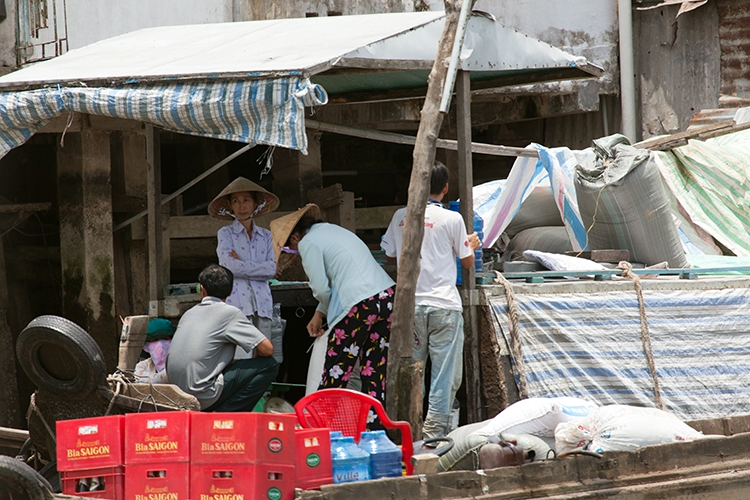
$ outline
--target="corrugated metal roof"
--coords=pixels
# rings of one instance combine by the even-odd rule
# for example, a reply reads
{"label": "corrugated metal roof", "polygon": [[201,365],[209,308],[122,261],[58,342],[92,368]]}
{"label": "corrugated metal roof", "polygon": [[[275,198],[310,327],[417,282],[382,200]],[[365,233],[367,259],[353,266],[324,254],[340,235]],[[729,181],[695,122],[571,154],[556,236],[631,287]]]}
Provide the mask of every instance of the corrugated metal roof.
{"label": "corrugated metal roof", "polygon": [[[444,23],[444,12],[427,12],[305,18],[150,28],[108,39],[0,77],[0,87],[6,90],[35,88],[52,85],[110,86],[119,84],[179,80],[211,80],[227,78],[252,78],[288,75],[319,76],[329,93],[426,86],[426,76],[432,64]],[[584,58],[578,58],[505,26],[476,12],[468,27],[462,58],[462,68],[493,77],[501,72],[548,75],[557,80],[562,71],[572,79],[597,72]],[[385,78],[361,78],[364,73],[396,72],[396,83]]]}

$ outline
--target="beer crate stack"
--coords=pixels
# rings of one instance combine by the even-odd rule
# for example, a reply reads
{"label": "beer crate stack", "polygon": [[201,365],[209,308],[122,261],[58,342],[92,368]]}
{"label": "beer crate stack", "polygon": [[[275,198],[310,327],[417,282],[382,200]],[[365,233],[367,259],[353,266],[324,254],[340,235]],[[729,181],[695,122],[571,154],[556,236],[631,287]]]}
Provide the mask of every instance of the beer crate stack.
{"label": "beer crate stack", "polygon": [[56,431],[57,467],[61,477],[62,494],[114,500],[124,500],[124,472],[123,461],[124,439],[124,416],[112,416],[56,421]]}
{"label": "beer crate stack", "polygon": [[191,493],[194,498],[214,498],[218,495],[234,495],[233,498],[281,500],[292,500],[294,496],[295,474],[295,434],[296,416],[292,414],[250,413],[201,413],[195,412],[191,424]]}
{"label": "beer crate stack", "polygon": [[314,428],[310,429],[295,429],[296,448],[295,471],[296,476],[295,487],[303,489],[316,489],[323,485],[333,483],[330,430],[326,428]]}
{"label": "beer crate stack", "polygon": [[174,500],[187,500],[191,499],[190,482],[190,422],[194,412],[184,411],[169,412],[135,413],[125,415],[125,500],[135,500],[159,498]]}

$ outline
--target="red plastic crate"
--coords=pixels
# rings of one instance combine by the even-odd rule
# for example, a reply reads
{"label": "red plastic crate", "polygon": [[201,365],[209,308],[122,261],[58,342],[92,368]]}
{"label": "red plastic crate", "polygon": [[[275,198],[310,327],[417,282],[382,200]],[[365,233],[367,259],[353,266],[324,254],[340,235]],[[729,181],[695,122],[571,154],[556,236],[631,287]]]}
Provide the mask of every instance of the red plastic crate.
{"label": "red plastic crate", "polygon": [[295,487],[303,489],[314,489],[326,484],[333,484],[332,471],[332,460],[330,448],[330,430],[326,428],[318,429],[299,429],[295,430],[296,454]]}
{"label": "red plastic crate", "polygon": [[193,412],[185,411],[172,411],[174,412],[134,413],[125,415],[125,449],[124,460],[126,465],[161,462],[186,462],[190,460],[190,417]]}
{"label": "red plastic crate", "polygon": [[129,465],[125,465],[125,500],[190,500],[190,464],[186,462],[175,462],[173,463],[160,463]]}
{"label": "red plastic crate", "polygon": [[294,480],[295,470],[294,466],[288,465],[266,464],[209,464],[197,465],[193,464],[191,468],[191,493],[193,500],[212,500],[216,498],[243,498],[247,500],[292,500],[294,496]]}
{"label": "red plastic crate", "polygon": [[[114,500],[125,500],[124,487],[124,469],[121,465],[117,467],[109,467],[86,470],[66,471],[61,472],[61,479],[62,493],[67,495]],[[80,480],[85,479],[88,484],[93,477],[97,479],[102,487],[94,491],[77,491],[77,486]]]}
{"label": "red plastic crate", "polygon": [[95,469],[106,467],[115,467],[123,465],[124,419],[122,415],[56,421],[56,428],[57,470],[64,471]]}
{"label": "red plastic crate", "polygon": [[292,414],[246,413],[194,413],[191,422],[191,462],[195,464],[229,463],[240,464],[270,463],[284,465],[293,465],[295,461],[295,451],[294,428],[296,424],[296,416]]}

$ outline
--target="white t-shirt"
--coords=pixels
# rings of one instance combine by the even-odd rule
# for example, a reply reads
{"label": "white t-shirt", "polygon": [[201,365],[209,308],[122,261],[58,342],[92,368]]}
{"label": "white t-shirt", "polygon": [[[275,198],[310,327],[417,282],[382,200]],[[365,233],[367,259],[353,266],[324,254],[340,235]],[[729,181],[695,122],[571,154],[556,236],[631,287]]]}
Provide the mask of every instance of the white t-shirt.
{"label": "white t-shirt", "polygon": [[[469,256],[473,253],[470,247],[463,219],[460,214],[431,203],[426,206],[424,236],[420,256],[420,272],[416,285],[415,304],[432,306],[450,310],[462,310],[462,304],[456,284],[457,272],[456,257],[462,259]],[[396,211],[381,243],[381,247],[388,257],[399,257],[402,246],[402,233],[406,211],[406,207]]]}

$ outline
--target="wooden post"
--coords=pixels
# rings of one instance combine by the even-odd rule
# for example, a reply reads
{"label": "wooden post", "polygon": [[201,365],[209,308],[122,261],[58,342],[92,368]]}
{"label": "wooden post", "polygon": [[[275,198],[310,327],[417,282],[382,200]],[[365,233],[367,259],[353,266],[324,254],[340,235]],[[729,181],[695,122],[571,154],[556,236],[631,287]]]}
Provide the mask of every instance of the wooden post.
{"label": "wooden post", "polygon": [[[429,181],[435,158],[437,140],[443,119],[439,105],[448,69],[448,65],[458,24],[458,14],[457,1],[445,0],[445,24],[433,66],[428,79],[428,87],[414,149],[413,162],[403,234],[403,244],[399,260],[395,300],[388,359],[388,381],[401,381],[408,378],[399,376],[402,359],[412,359],[415,297],[416,282],[419,272],[419,258],[423,236],[425,208],[429,192]],[[408,411],[417,402],[421,403],[423,399],[423,384],[407,387],[391,383],[386,393],[386,405],[390,416],[400,419],[409,419],[414,430],[421,428],[421,411],[418,422],[412,421],[418,417]],[[416,440],[422,436],[415,435]]]}
{"label": "wooden post", "polygon": [[[475,269],[463,269],[462,286],[464,293],[464,381],[466,390],[467,418],[470,423],[481,421],[483,418],[482,414],[478,332],[478,318],[477,314]],[[465,222],[468,234],[474,232],[473,207],[473,176],[471,142],[470,73],[466,71],[459,71],[456,80],[456,114],[458,150],[460,210]]]}
{"label": "wooden post", "polygon": [[167,268],[165,278],[164,259],[164,242],[162,230],[161,189],[161,174],[159,132],[151,125],[145,126],[146,141],[147,185],[148,230],[148,259],[149,281],[149,316],[155,316],[164,315],[164,289],[168,279],[169,268]]}
{"label": "wooden post", "polygon": [[16,376],[15,349],[14,335],[7,322],[8,304],[9,300],[3,241],[0,236],[0,365],[4,367],[0,376],[0,422],[0,426],[17,428],[21,426],[20,404],[18,390],[18,382]]}

